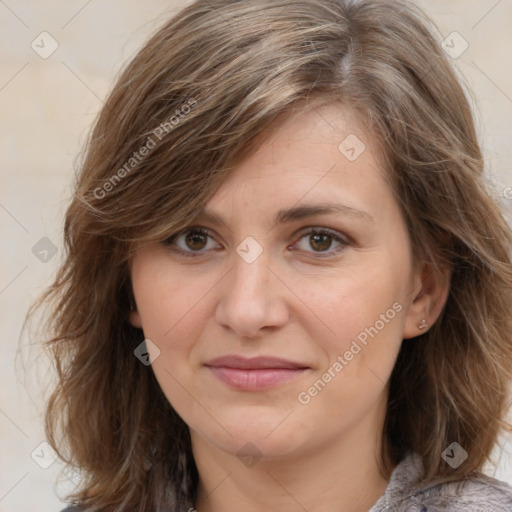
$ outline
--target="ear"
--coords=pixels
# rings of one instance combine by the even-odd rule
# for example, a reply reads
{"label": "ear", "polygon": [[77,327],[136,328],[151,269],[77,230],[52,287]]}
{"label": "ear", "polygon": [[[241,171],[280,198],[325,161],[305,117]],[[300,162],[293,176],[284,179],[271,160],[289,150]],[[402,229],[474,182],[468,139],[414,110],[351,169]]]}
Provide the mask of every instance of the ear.
{"label": "ear", "polygon": [[142,323],[140,315],[138,311],[133,309],[130,313],[129,318],[131,325],[138,328],[142,328]]}
{"label": "ear", "polygon": [[129,274],[130,276],[129,281],[129,285],[127,289],[127,293],[129,304],[130,304],[129,321],[132,326],[138,328],[142,328],[142,323],[140,315],[137,309],[136,301],[134,296],[133,285],[131,281],[131,271],[132,273],[131,267],[133,260],[130,260],[129,267]]}
{"label": "ear", "polygon": [[[451,271],[450,267],[444,267],[436,270],[432,263],[424,262],[420,264],[413,278],[413,286],[412,291],[414,298],[410,304],[408,309],[404,327],[403,338],[408,339],[416,337],[427,332],[437,319],[446,303],[450,289]],[[426,325],[421,329],[417,326]]]}
{"label": "ear", "polygon": [[129,321],[131,325],[138,328],[142,328],[142,323],[140,315],[138,311],[132,290],[130,290],[129,297],[130,306]]}

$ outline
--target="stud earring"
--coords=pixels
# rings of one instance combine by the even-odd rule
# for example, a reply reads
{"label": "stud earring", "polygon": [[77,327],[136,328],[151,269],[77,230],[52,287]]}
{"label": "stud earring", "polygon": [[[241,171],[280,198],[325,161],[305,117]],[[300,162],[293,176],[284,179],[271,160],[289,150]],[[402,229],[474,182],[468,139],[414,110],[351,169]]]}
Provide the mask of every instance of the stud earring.
{"label": "stud earring", "polygon": [[422,330],[427,327],[427,324],[425,319],[424,318],[420,324],[418,324],[418,329]]}

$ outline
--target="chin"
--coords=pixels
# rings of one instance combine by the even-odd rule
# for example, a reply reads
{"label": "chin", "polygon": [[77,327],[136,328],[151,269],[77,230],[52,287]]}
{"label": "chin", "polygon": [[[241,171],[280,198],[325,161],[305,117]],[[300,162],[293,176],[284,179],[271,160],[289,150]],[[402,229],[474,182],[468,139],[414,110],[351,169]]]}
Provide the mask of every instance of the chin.
{"label": "chin", "polygon": [[[263,416],[261,411],[256,411],[252,414],[245,414],[241,411],[237,418],[233,418],[229,422],[219,416],[218,420],[225,430],[217,424],[212,430],[204,431],[204,423],[197,432],[200,436],[207,439],[209,443],[216,445],[219,449],[236,456],[240,458],[249,457],[259,458],[264,457],[268,459],[285,457],[304,447],[314,436],[306,431],[298,424],[294,425],[289,420],[288,413],[274,414]],[[283,425],[286,420],[287,426]]]}

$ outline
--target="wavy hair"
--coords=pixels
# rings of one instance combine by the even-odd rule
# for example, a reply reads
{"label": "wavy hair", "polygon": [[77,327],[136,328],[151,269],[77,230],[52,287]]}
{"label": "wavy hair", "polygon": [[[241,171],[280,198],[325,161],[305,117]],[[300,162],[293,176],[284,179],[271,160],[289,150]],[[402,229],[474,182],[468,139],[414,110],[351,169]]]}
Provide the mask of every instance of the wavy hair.
{"label": "wavy hair", "polygon": [[[45,421],[47,439],[68,466],[80,469],[84,477],[78,489],[67,498],[91,510],[115,511],[186,510],[193,505],[198,474],[192,455],[188,428],[163,395],[152,371],[133,355],[144,334],[127,321],[133,297],[128,264],[138,246],[165,239],[187,225],[235,168],[282,119],[317,98],[325,102],[338,102],[354,111],[371,131],[383,154],[387,174],[406,220],[415,260],[452,268],[451,288],[445,307],[433,327],[414,342],[403,343],[390,379],[390,391],[384,427],[381,468],[386,476],[410,449],[424,457],[424,481],[461,479],[484,466],[503,429],[512,370],[512,276],[509,252],[512,236],[484,175],[484,164],[469,103],[448,56],[444,53],[430,20],[413,4],[406,1],[343,0],[196,0],[162,25],[120,74],[88,136],[65,217],[64,232],[65,257],[53,282],[30,308],[28,315],[45,303],[52,306],[46,319],[44,347],[53,361],[58,381],[48,400]],[[468,452],[469,458],[456,469],[449,468],[440,455],[455,440]]]}

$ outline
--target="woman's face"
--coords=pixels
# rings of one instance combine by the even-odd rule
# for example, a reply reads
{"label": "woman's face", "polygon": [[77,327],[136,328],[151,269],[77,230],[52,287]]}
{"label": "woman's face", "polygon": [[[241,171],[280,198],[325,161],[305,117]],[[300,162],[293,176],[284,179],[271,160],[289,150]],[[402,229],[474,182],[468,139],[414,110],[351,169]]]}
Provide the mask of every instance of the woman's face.
{"label": "woman's face", "polygon": [[[231,174],[205,208],[210,215],[199,215],[191,226],[205,231],[182,232],[173,242],[143,247],[131,261],[131,275],[137,310],[131,313],[132,324],[143,329],[156,377],[165,396],[190,428],[192,440],[232,454],[248,449],[267,457],[296,456],[362,432],[373,439],[384,419],[388,381],[403,338],[418,336],[423,313],[415,301],[422,284],[413,268],[408,233],[398,205],[388,185],[369,135],[342,106],[331,104],[293,116]],[[258,357],[277,358],[281,361],[260,360],[247,361]]]}

